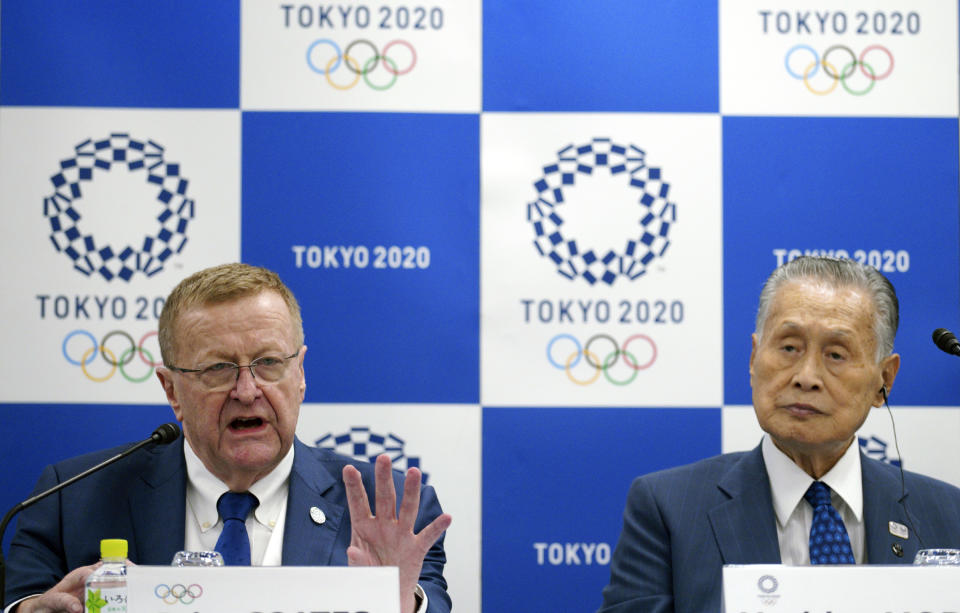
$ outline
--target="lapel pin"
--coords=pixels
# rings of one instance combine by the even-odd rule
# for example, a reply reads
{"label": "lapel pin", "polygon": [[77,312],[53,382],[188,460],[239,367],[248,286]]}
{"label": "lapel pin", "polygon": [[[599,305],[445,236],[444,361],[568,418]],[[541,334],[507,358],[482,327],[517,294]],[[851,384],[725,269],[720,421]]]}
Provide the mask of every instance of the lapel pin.
{"label": "lapel pin", "polygon": [[891,548],[893,553],[898,557],[903,557],[904,553],[903,549],[900,543],[894,543]]}
{"label": "lapel pin", "polygon": [[909,535],[908,528],[904,525],[894,521],[889,521],[889,531],[891,535],[898,537],[902,539],[908,539]]}
{"label": "lapel pin", "polygon": [[313,505],[310,509],[309,513],[313,522],[318,525],[322,525],[326,521],[326,517],[324,512],[319,508]]}

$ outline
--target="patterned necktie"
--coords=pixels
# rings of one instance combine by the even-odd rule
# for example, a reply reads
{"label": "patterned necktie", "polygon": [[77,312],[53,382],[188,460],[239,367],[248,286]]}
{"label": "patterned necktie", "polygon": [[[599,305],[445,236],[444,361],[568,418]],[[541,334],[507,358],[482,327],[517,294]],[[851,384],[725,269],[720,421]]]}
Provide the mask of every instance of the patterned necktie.
{"label": "patterned necktie", "polygon": [[805,500],[812,506],[814,511],[809,540],[809,551],[811,564],[855,564],[849,537],[841,517],[836,509],[831,505],[831,488],[819,481],[814,481],[808,489],[804,496]]}
{"label": "patterned necktie", "polygon": [[223,521],[223,529],[214,549],[223,556],[225,566],[246,566],[251,564],[250,551],[250,543],[245,524],[248,514],[260,503],[254,495],[247,492],[243,493],[228,492],[220,497],[217,503],[217,509]]}

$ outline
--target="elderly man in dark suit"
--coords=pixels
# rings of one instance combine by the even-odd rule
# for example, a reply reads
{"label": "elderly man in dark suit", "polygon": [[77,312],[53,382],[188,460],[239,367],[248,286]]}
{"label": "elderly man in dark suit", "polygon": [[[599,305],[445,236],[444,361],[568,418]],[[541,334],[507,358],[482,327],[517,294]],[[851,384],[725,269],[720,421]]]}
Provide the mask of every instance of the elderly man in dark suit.
{"label": "elderly man in dark suit", "polygon": [[623,529],[611,563],[611,581],[603,590],[602,613],[637,612],[717,612],[721,610],[721,573],[723,564],[785,563],[910,564],[919,546],[960,547],[960,489],[930,478],[898,469],[860,454],[855,435],[871,408],[881,406],[893,387],[901,358],[891,350],[898,323],[898,303],[892,284],[876,270],[849,260],[803,257],[778,267],[769,277],[761,293],[749,367],[755,413],[766,436],[753,451],[727,454],[637,478],[628,492]]}

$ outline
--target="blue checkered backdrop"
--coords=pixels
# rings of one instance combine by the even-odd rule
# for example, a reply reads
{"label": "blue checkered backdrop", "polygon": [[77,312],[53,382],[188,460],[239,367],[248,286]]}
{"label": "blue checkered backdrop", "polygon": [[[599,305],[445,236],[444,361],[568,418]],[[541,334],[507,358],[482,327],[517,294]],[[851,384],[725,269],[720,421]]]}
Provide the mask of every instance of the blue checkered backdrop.
{"label": "blue checkered backdrop", "polygon": [[297,434],[307,443],[366,458],[389,452],[397,468],[419,465],[455,519],[447,538],[449,590],[459,611],[591,610],[598,606],[630,481],[636,475],[726,451],[754,447],[761,437],[750,407],[747,365],[758,287],[776,265],[805,253],[834,254],[870,264],[886,273],[901,294],[902,322],[896,345],[904,364],[891,395],[902,458],[885,412],[874,411],[859,434],[865,453],[960,484],[960,363],[933,347],[931,330],[959,327],[958,110],[958,5],[944,1],[794,2],[584,2],[441,0],[425,3],[103,0],[94,2],[5,0],[0,7],[0,254],[3,264],[2,326],[3,508],[28,496],[42,465],[82,452],[140,439],[172,416],[153,373],[159,359],[155,322],[167,293],[184,275],[216,263],[239,260],[272,268],[296,291],[305,313],[308,385]]}

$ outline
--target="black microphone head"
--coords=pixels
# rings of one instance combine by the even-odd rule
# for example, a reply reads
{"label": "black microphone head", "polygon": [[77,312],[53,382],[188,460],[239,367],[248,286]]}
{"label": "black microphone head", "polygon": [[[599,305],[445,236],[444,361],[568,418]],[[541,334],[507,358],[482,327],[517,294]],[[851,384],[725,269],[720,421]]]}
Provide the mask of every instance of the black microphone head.
{"label": "black microphone head", "polygon": [[960,342],[953,333],[944,328],[938,328],[932,333],[932,338],[937,347],[947,353],[960,356]]}
{"label": "black microphone head", "polygon": [[171,422],[171,423],[162,424],[152,433],[151,438],[158,444],[163,445],[168,444],[176,440],[180,435],[180,427],[175,423]]}

